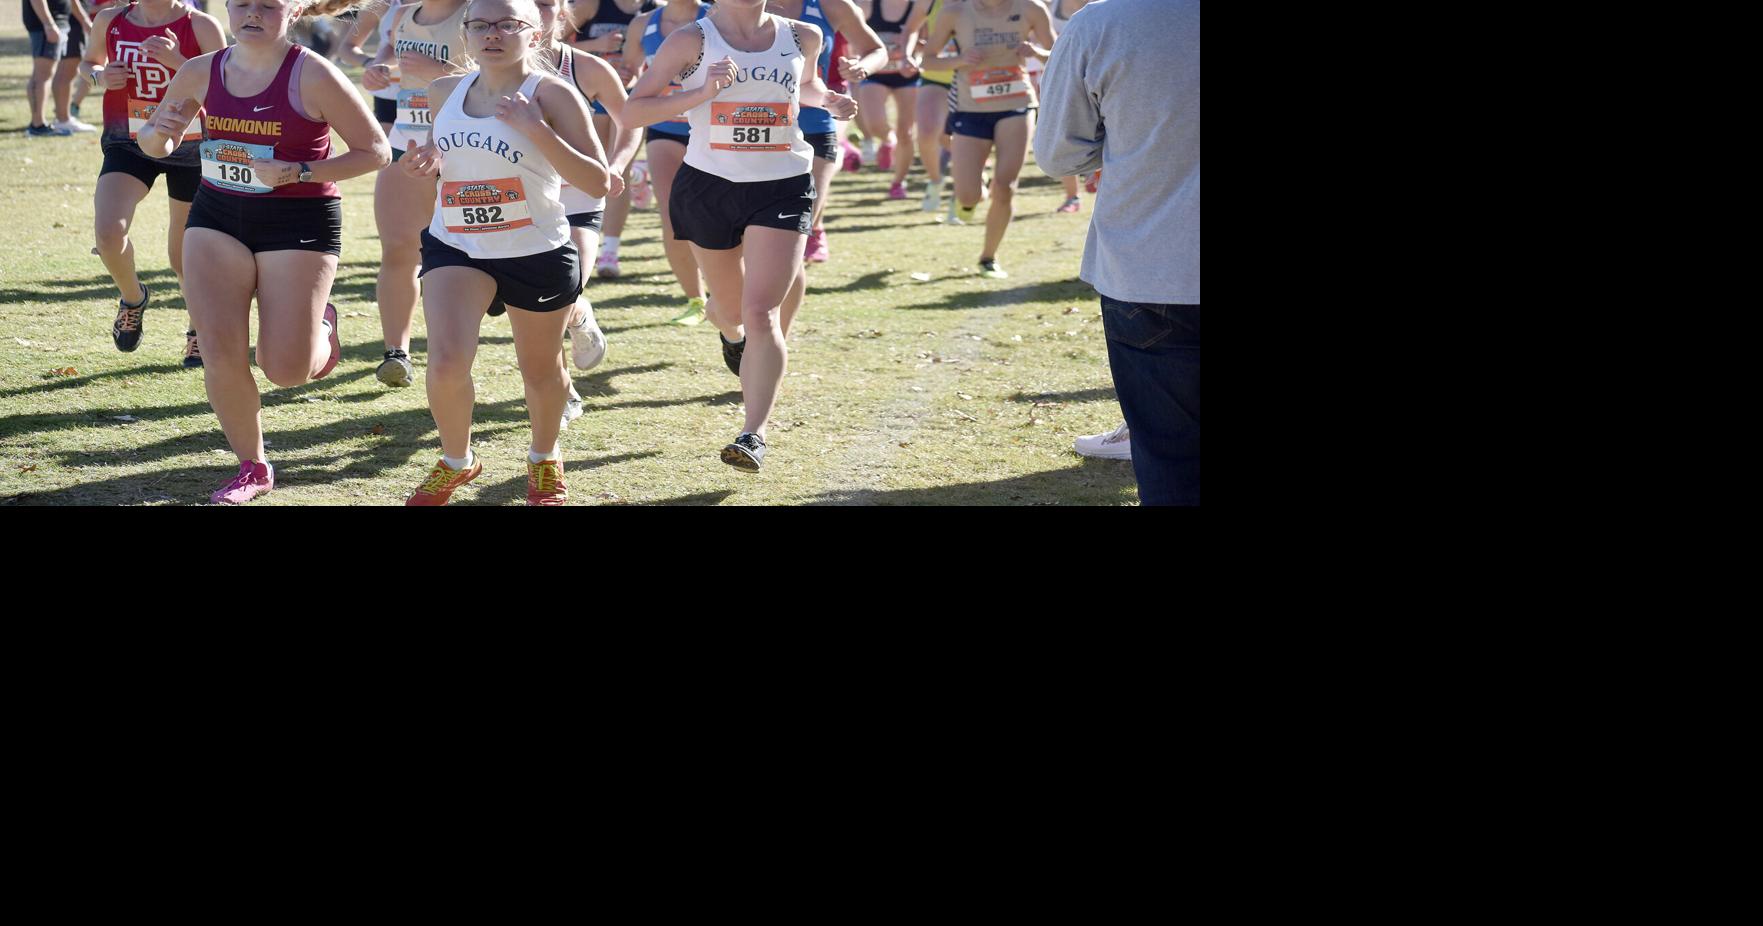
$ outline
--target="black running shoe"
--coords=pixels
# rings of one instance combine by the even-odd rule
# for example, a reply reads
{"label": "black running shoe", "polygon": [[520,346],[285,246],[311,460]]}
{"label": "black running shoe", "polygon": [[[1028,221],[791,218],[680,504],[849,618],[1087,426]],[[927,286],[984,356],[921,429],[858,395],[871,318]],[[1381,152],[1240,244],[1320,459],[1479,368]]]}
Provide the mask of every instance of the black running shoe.
{"label": "black running shoe", "polygon": [[736,440],[721,451],[721,461],[744,471],[759,472],[766,451],[766,442],[755,433],[742,433]]}
{"label": "black running shoe", "polygon": [[403,387],[411,385],[415,373],[406,351],[399,349],[385,351],[383,360],[376,371],[376,376],[380,382],[390,386]]}
{"label": "black running shoe", "polygon": [[740,377],[741,362],[745,345],[745,338],[738,342],[730,342],[719,333],[722,346],[722,355],[726,365],[735,376]]}
{"label": "black running shoe", "polygon": [[150,293],[146,286],[142,284],[142,298],[139,305],[132,306],[120,300],[118,312],[113,323],[113,342],[118,351],[131,352],[137,349],[143,334],[143,314],[150,301]]}
{"label": "black running shoe", "polygon": [[187,369],[198,369],[204,366],[198,342],[197,333],[193,330],[186,330],[186,349],[183,359],[183,367]]}

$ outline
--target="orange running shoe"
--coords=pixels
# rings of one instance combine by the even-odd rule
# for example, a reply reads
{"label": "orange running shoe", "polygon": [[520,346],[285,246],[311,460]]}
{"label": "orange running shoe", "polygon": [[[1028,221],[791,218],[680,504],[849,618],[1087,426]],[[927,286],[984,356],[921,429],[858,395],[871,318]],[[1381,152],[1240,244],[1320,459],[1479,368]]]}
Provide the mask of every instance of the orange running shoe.
{"label": "orange running shoe", "polygon": [[529,458],[528,473],[527,506],[562,506],[566,504],[568,496],[567,488],[563,479],[563,469],[561,459],[532,463]]}
{"label": "orange running shoe", "polygon": [[439,461],[416,491],[406,502],[406,506],[440,506],[446,504],[454,491],[476,478],[483,471],[481,461],[474,459],[470,467],[462,471],[450,469],[443,461]]}

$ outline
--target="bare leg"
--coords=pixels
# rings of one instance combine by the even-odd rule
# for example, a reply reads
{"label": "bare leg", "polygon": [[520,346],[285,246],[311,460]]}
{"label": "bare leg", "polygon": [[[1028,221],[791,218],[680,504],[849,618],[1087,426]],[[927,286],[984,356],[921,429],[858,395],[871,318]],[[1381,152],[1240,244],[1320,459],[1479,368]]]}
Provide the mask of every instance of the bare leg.
{"label": "bare leg", "polygon": [[991,189],[992,199],[986,218],[985,249],[981,259],[995,257],[1014,214],[1013,201],[1019,175],[1025,161],[1029,134],[1029,118],[1021,117],[1002,120],[996,125],[995,136],[997,155]]}
{"label": "bare leg", "polygon": [[57,120],[63,122],[69,121],[70,117],[69,105],[71,101],[73,80],[77,75],[81,59],[72,56],[62,58],[57,64],[53,80],[52,89]]}
{"label": "bare leg", "polygon": [[[170,267],[179,280],[180,290],[183,285],[183,250],[185,229],[192,203],[169,198],[169,222],[167,234],[168,255]],[[194,315],[190,314],[188,330],[195,330]]]}
{"label": "bare leg", "polygon": [[896,130],[897,140],[893,168],[893,183],[903,184],[910,171],[915,149],[915,134],[917,87],[895,88],[891,94],[896,106]]}
{"label": "bare leg", "polygon": [[926,84],[918,93],[915,103],[919,157],[933,190],[940,188],[942,177],[940,158],[944,127],[947,115],[946,89],[938,85]]}
{"label": "bare leg", "polygon": [[[142,181],[127,173],[112,172],[99,176],[94,197],[94,223],[96,244],[99,254],[124,300],[132,305],[139,303],[143,295],[138,276],[133,243],[129,233],[138,205],[150,190]],[[178,223],[168,237],[181,242],[183,227]],[[183,204],[187,219],[188,204]]]}
{"label": "bare leg", "polygon": [[984,195],[981,185],[981,177],[985,163],[993,145],[991,140],[958,135],[954,137],[952,167],[955,183],[955,195],[960,206],[965,209],[976,207]]}
{"label": "bare leg", "polygon": [[392,163],[381,169],[375,183],[375,216],[380,238],[382,256],[378,276],[378,303],[385,348],[408,351],[418,292],[417,275],[420,262],[420,233],[432,219],[435,197],[435,178],[414,178],[406,175],[400,164]]}
{"label": "bare leg", "polygon": [[185,296],[202,339],[206,393],[231,448],[241,461],[265,461],[256,381],[250,369],[250,311],[252,295],[256,287],[256,262],[249,249],[232,237],[211,229],[200,228],[187,231],[184,239],[191,259],[191,272],[185,283]]}
{"label": "bare leg", "polygon": [[495,280],[484,272],[467,267],[451,266],[434,269],[424,275],[424,314],[428,339],[428,368],[425,381],[431,412],[439,431],[445,456],[461,460],[469,453],[475,391],[471,372],[477,350],[482,320],[496,294]]}
{"label": "bare leg", "polygon": [[321,252],[294,250],[261,252],[256,255],[258,287],[259,333],[257,348],[258,366],[273,383],[287,388],[310,382],[329,360],[329,341],[321,322],[335,275],[338,257]]}
{"label": "bare leg", "polygon": [[531,447],[536,453],[547,454],[556,448],[569,385],[567,372],[555,346],[563,335],[570,311],[535,312],[509,306],[507,311],[513,331],[532,433]]}
{"label": "bare leg", "polygon": [[697,298],[703,296],[703,289],[699,276],[699,267],[694,256],[694,249],[689,244],[674,237],[669,208],[672,184],[684,159],[685,145],[670,141],[653,141],[648,146],[648,158],[662,224],[664,248],[670,267],[688,298]]}
{"label": "bare leg", "polygon": [[30,126],[45,125],[44,112],[48,97],[49,86],[56,63],[55,59],[33,58],[31,64],[31,73],[27,81],[27,96],[30,112]]}

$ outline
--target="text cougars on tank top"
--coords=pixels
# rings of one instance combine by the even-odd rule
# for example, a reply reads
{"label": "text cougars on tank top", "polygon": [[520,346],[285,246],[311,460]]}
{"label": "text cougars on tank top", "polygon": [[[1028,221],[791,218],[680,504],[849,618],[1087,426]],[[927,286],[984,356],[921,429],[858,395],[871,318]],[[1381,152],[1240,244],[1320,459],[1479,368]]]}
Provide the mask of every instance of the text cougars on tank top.
{"label": "text cougars on tank top", "polygon": [[[463,109],[470,88],[480,75],[475,71],[460,80],[434,119],[433,141],[444,157],[435,208],[429,229],[430,235],[478,259],[500,259],[527,256],[554,250],[571,240],[561,194],[562,179],[540,150],[523,133],[493,116],[473,117]],[[543,74],[529,75],[518,91],[534,100]]]}
{"label": "text cougars on tank top", "polygon": [[962,65],[958,70],[955,85],[958,92],[957,109],[968,112],[1006,112],[1036,105],[1033,90],[1021,57],[1017,55],[1016,49],[1026,36],[1030,27],[1029,0],[1010,0],[997,10],[983,10],[976,0],[968,0],[954,8],[959,10],[956,35],[963,51],[978,49],[986,54],[984,63],[977,67]]}
{"label": "text cougars on tank top", "polygon": [[[650,15],[640,40],[647,65],[653,67],[654,58],[669,33],[663,34],[660,27],[665,9],[658,9]],[[652,131],[669,135],[682,136],[689,132],[689,123],[682,120],[669,120],[648,126]],[[683,89],[677,75],[673,76],[663,96],[671,96]],[[713,6],[706,4],[698,7],[696,21],[702,21],[710,12]]]}
{"label": "text cougars on tank top", "polygon": [[[566,216],[603,211],[605,204],[604,198],[593,197],[580,189],[565,182],[562,185],[561,198]],[[586,99],[587,95],[577,83],[573,62],[573,49],[568,46],[563,46],[558,69],[560,77]],[[602,0],[609,4],[612,0]]]}
{"label": "text cougars on tank top", "polygon": [[[103,146],[107,148],[124,145],[134,148],[133,141],[152,117],[177,68],[161,63],[144,54],[143,43],[150,37],[159,36],[175,38],[179,54],[189,60],[203,54],[189,10],[170,23],[149,27],[128,21],[135,8],[131,3],[128,8],[113,17],[105,37],[109,63],[128,66],[133,76],[121,89],[105,89],[103,100]],[[161,162],[194,167],[198,159],[195,143],[201,139],[201,113],[192,122],[179,146]]]}
{"label": "text cougars on tank top", "polygon": [[[462,26],[468,2],[463,4],[443,21],[425,25],[415,21],[425,8],[425,3],[400,4],[393,40],[396,54],[417,53],[445,62],[463,67],[467,58]],[[405,150],[423,141],[430,126],[430,118],[427,88],[431,81],[400,74],[400,87],[396,97],[397,111],[389,143],[396,149]]]}
{"label": "text cougars on tank top", "polygon": [[687,92],[705,85],[709,63],[731,58],[737,67],[734,83],[711,100],[689,110],[688,117],[692,132],[684,162],[697,169],[734,182],[757,182],[784,179],[809,173],[813,155],[794,119],[800,96],[800,84],[806,61],[790,20],[767,13],[776,35],[769,47],[757,52],[740,51],[727,43],[710,17],[699,21],[704,43],[702,60],[681,82]]}
{"label": "text cougars on tank top", "polygon": [[252,160],[267,159],[290,163],[312,163],[328,159],[331,150],[330,125],[306,117],[299,95],[299,78],[310,51],[295,43],[290,47],[274,79],[264,91],[251,97],[237,97],[224,86],[225,65],[236,45],[213,56],[208,90],[203,105],[203,139],[199,146],[203,186],[229,194],[295,198],[335,198],[340,195],[334,182],[293,183],[275,187],[262,183],[251,166]]}

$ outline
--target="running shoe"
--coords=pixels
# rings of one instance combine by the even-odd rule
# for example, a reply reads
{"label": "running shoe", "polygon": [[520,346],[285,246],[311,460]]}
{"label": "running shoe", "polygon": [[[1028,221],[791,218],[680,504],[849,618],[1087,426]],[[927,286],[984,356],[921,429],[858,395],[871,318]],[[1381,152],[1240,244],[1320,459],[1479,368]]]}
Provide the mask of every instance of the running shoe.
{"label": "running shoe", "polygon": [[70,130],[53,127],[49,125],[40,125],[27,126],[27,137],[64,137],[73,134]]}
{"label": "running shoe", "polygon": [[942,209],[940,184],[933,181],[927,181],[925,194],[921,206],[922,211],[928,213],[936,213]]}
{"label": "running shoe", "polygon": [[954,215],[953,224],[972,224],[975,220],[975,211],[978,205],[977,203],[971,206],[960,206],[958,201],[951,201],[954,208]]}
{"label": "running shoe", "polygon": [[1081,205],[1080,197],[1074,196],[1065,200],[1061,206],[1057,208],[1056,212],[1061,213],[1076,213],[1080,211]]}
{"label": "running shoe", "polygon": [[804,262],[817,263],[825,263],[831,257],[824,228],[814,229],[806,238],[804,253]]}
{"label": "running shoe", "polygon": [[766,450],[767,444],[759,435],[750,432],[742,434],[732,443],[723,448],[720,455],[722,462],[748,472],[759,472]]}
{"label": "running shoe", "polygon": [[198,369],[204,366],[198,342],[197,333],[193,330],[186,330],[186,347],[182,363],[183,367],[187,369]]}
{"label": "running shoe", "polygon": [[634,209],[642,210],[650,207],[653,197],[653,187],[651,181],[645,180],[634,185],[631,190],[631,204]]}
{"label": "running shoe", "polygon": [[98,132],[97,127],[79,120],[76,116],[72,116],[66,121],[59,121],[52,123],[52,127],[58,131],[65,130],[62,134],[87,133]]}
{"label": "running shoe", "polygon": [[843,172],[855,172],[861,170],[863,163],[863,158],[859,150],[846,139],[841,138],[840,142],[841,148],[844,153],[842,168]]}
{"label": "running shoe", "polygon": [[1114,431],[1094,435],[1082,436],[1074,440],[1074,450],[1080,455],[1097,458],[1131,460],[1130,430],[1124,422]]}
{"label": "running shoe", "polygon": [[705,300],[701,297],[693,297],[688,299],[685,310],[679,315],[671,320],[671,323],[684,326],[695,326],[701,323],[706,319],[705,308]]}
{"label": "running shoe", "polygon": [[340,339],[338,329],[338,314],[333,304],[327,302],[323,316],[323,322],[327,330],[330,347],[330,355],[324,366],[313,376],[314,380],[321,379],[333,371],[340,358]]}
{"label": "running shoe", "polygon": [[740,374],[741,362],[746,342],[745,338],[738,342],[729,342],[719,331],[718,335],[722,345],[722,356],[728,369],[738,378]]}
{"label": "running shoe", "polygon": [[958,217],[958,201],[952,194],[948,201],[946,215],[942,220],[946,225],[963,225],[967,224]]}
{"label": "running shoe", "polygon": [[1085,190],[1092,194],[1097,194],[1102,171],[1098,168],[1084,184]]}
{"label": "running shoe", "polygon": [[993,258],[979,260],[980,268],[979,273],[983,276],[994,279],[1004,279],[1008,277],[1007,273],[998,267],[997,260]]}
{"label": "running shoe", "polygon": [[580,324],[567,326],[566,331],[570,339],[572,358],[576,368],[583,371],[592,369],[604,360],[607,350],[606,337],[597,322],[590,306],[584,304],[578,307],[580,312]]}
{"label": "running shoe", "polygon": [[568,496],[561,459],[532,463],[529,457],[528,468],[527,506],[562,506],[566,504]]}
{"label": "running shoe", "polygon": [[874,161],[877,157],[877,147],[875,139],[867,137],[862,140],[861,147],[861,155],[864,161]]}
{"label": "running shoe", "polygon": [[237,476],[212,494],[210,500],[211,504],[241,504],[272,490],[274,486],[274,467],[266,462],[242,461]]}
{"label": "running shoe", "polygon": [[583,401],[579,394],[575,393],[572,386],[571,392],[566,398],[566,403],[560,426],[563,429],[567,429],[571,421],[581,416],[584,410]]}
{"label": "running shoe", "polygon": [[474,458],[471,466],[462,471],[450,469],[444,461],[439,461],[415,492],[406,502],[406,506],[439,506],[447,504],[454,491],[473,480],[482,473],[482,462]]}
{"label": "running shoe", "polygon": [[896,146],[892,143],[882,144],[879,150],[876,161],[878,167],[882,170],[891,170],[893,158]]}
{"label": "running shoe", "polygon": [[76,120],[79,118],[81,109],[81,103],[77,102],[70,103],[70,115]]}
{"label": "running shoe", "polygon": [[142,297],[139,305],[132,306],[119,299],[119,308],[113,323],[113,343],[118,350],[124,352],[132,352],[137,349],[144,332],[143,316],[144,310],[150,303],[150,290],[142,283]]}
{"label": "running shoe", "polygon": [[603,251],[596,260],[595,271],[598,277],[604,279],[617,279],[621,272],[617,253]]}
{"label": "running shoe", "polygon": [[397,387],[405,387],[411,385],[414,375],[414,369],[406,351],[398,349],[384,351],[384,358],[376,371],[376,378],[385,385]]}
{"label": "running shoe", "polygon": [[889,189],[888,198],[891,200],[903,200],[907,198],[907,193],[903,182],[894,182]]}

